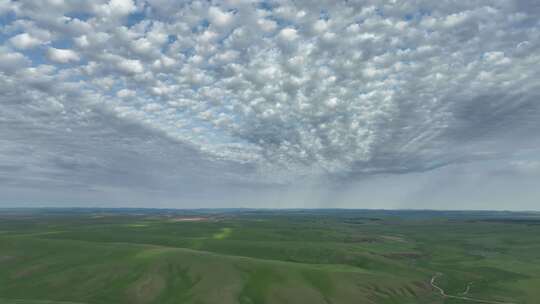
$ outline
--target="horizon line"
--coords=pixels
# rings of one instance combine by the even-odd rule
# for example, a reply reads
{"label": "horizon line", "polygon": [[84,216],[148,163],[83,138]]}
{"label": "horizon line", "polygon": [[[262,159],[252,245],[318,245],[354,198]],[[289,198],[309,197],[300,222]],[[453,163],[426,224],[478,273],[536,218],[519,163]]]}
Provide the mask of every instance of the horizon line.
{"label": "horizon line", "polygon": [[133,210],[171,210],[186,211],[209,210],[242,210],[265,211],[286,211],[319,210],[346,210],[369,211],[403,211],[446,212],[494,212],[523,213],[540,213],[540,210],[520,209],[513,210],[505,209],[440,209],[418,208],[334,208],[317,207],[311,208],[307,208],[303,207],[295,208],[263,207],[209,207],[193,208],[187,207],[183,208],[171,207],[95,207],[67,206],[42,206],[30,207],[26,206],[22,207],[4,207],[0,206],[0,210],[17,210],[54,209],[58,210],[65,209],[72,209],[83,210],[87,209],[110,210],[130,209]]}

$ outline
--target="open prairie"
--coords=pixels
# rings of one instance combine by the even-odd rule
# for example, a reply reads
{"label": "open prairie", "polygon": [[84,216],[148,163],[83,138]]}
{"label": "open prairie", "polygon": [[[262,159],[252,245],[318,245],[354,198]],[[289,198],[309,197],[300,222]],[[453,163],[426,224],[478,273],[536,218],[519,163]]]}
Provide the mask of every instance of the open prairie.
{"label": "open prairie", "polygon": [[225,303],[257,304],[270,303],[328,303],[427,304],[501,303],[534,304],[540,302],[540,215],[532,213],[336,210],[199,210],[195,211],[120,209],[116,210],[86,209],[15,209],[0,211],[0,304],[121,303]]}

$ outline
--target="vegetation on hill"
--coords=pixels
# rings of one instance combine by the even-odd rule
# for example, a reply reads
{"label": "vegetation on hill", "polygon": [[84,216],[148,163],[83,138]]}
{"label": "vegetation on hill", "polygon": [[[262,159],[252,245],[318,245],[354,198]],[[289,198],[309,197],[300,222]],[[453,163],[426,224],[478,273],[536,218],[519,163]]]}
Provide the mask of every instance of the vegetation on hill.
{"label": "vegetation on hill", "polygon": [[[9,210],[0,213],[0,304],[139,303],[218,303],[260,304],[267,303],[378,303],[382,304],[473,303],[475,299],[489,303],[538,303],[540,296],[540,221],[537,214],[448,213],[363,211],[359,210],[269,211],[244,210],[216,211],[74,210],[70,211],[44,210],[33,211]],[[430,283],[436,275],[436,286],[452,297],[445,297]]]}

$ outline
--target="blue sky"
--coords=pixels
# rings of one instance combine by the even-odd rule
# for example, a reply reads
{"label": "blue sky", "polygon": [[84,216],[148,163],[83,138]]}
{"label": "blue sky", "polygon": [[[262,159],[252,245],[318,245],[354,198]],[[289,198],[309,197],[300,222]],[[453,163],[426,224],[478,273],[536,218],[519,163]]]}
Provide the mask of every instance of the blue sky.
{"label": "blue sky", "polygon": [[540,147],[540,6],[533,0],[460,2],[452,1],[251,1],[247,0],[203,1],[129,0],[78,1],[58,0],[22,1],[0,0],[0,206],[37,206],[258,207],[328,207],[467,209],[539,209]]}

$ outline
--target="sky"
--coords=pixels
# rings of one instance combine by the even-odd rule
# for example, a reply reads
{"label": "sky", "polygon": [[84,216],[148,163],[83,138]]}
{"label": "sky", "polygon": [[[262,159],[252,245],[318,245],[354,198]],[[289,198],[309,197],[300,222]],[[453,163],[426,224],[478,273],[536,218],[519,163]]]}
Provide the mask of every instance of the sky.
{"label": "sky", "polygon": [[277,208],[390,208],[540,210],[540,3],[536,0],[424,0],[276,1],[229,0],[217,1],[120,0],[0,0],[0,207],[33,207],[38,206],[195,208],[234,207]]}

